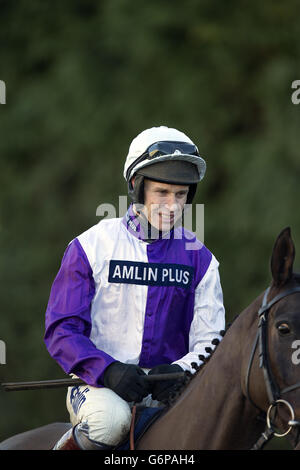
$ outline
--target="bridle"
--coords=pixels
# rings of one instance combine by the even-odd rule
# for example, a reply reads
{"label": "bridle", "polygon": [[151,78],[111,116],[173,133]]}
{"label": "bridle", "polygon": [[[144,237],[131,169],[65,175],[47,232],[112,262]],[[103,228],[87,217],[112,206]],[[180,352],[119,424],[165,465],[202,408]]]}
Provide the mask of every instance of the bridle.
{"label": "bridle", "polygon": [[[282,395],[295,389],[300,388],[300,381],[281,390],[276,382],[271,369],[268,355],[267,338],[268,314],[272,306],[282,299],[295,293],[300,292],[300,286],[285,290],[277,295],[268,302],[267,298],[271,287],[266,289],[260,309],[258,311],[258,330],[252,348],[246,376],[246,395],[250,402],[257,408],[259,408],[253,401],[250,396],[249,389],[249,381],[251,369],[257,345],[259,345],[259,367],[262,369],[268,397],[270,405],[267,411],[266,420],[266,429],[251,450],[257,450],[262,448],[273,436],[280,437],[286,436],[290,432],[293,427],[300,426],[300,421],[296,420],[294,410],[291,404],[287,401],[282,399]],[[280,403],[288,408],[291,418],[288,423],[289,427],[286,432],[280,434],[275,432],[271,423],[271,414]]]}

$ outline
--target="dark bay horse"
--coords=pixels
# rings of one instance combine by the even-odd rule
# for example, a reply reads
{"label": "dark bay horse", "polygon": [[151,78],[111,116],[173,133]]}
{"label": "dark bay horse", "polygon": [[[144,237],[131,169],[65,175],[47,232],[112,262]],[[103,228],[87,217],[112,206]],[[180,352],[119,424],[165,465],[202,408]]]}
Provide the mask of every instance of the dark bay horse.
{"label": "dark bay horse", "polygon": [[[300,276],[293,273],[295,251],[289,228],[285,228],[278,236],[274,246],[271,261],[272,280],[269,289],[263,293],[233,321],[219,345],[214,341],[203,365],[198,368],[195,364],[195,372],[170,401],[165,412],[149,429],[137,444],[136,449],[168,450],[223,449],[229,450],[250,449],[258,442],[266,440],[264,435],[287,435],[293,448],[299,448],[300,413]],[[9,438],[0,444],[0,449],[51,449],[54,444],[71,424],[65,423],[54,423]]]}

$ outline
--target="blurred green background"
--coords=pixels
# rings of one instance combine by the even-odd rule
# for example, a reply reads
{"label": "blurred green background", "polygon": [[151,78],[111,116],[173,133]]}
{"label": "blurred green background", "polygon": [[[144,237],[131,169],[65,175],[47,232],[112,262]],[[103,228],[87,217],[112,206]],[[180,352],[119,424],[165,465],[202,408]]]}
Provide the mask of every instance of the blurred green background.
{"label": "blurred green background", "polygon": [[[292,103],[292,81],[300,79],[299,62],[300,54],[298,2],[291,0],[280,2],[265,0],[261,2],[203,0],[134,2],[127,0],[70,0],[46,2],[40,0],[0,1],[0,79],[6,82],[6,105],[0,105],[0,294],[1,304],[0,337],[6,344],[6,365],[0,365],[0,382],[61,378],[65,375],[49,356],[43,341],[45,311],[51,286],[67,244],[80,233],[99,221],[95,211],[101,203],[110,203],[118,207],[118,196],[128,194],[122,171],[130,141],[143,129],[157,125],[167,125],[184,131],[196,142],[207,161],[207,175],[198,190],[195,202],[205,204],[205,244],[218,257],[228,322],[252,301],[270,282],[269,260],[275,239],[281,229],[290,225],[296,246],[300,246],[299,181],[300,172],[299,151],[300,107]],[[69,420],[65,408],[65,390],[6,393],[0,390],[0,440],[19,432],[51,422]]]}

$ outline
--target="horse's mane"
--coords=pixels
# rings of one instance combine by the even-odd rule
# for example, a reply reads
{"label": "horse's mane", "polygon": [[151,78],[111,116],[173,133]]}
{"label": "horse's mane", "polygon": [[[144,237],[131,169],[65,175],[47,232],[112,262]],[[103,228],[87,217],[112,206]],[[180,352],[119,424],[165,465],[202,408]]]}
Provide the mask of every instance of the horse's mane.
{"label": "horse's mane", "polygon": [[[197,358],[202,362],[201,366],[194,362],[190,364],[195,371],[195,374],[188,371],[185,372],[185,376],[183,380],[176,386],[174,392],[170,394],[169,398],[163,402],[168,407],[174,404],[193,379],[197,376],[200,371],[202,371],[205,366],[209,361],[213,354],[216,350],[221,341],[217,337],[211,341],[213,347],[206,347],[205,349],[208,354],[209,355],[205,356],[200,354]],[[225,329],[220,331],[219,334],[222,337],[224,337],[228,330],[235,321],[241,314],[237,314],[230,322],[226,324]],[[299,281],[300,279],[300,272],[299,274]]]}

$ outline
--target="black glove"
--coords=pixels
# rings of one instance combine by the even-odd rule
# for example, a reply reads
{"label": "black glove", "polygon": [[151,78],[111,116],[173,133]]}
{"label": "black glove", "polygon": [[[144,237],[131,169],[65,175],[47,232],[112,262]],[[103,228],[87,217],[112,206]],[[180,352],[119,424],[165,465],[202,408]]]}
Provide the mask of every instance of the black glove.
{"label": "black glove", "polygon": [[103,381],[104,385],[112,390],[125,400],[129,402],[139,402],[150,393],[149,385],[142,377],[146,375],[144,372],[139,366],[135,365],[122,363],[117,361],[109,365],[105,371]]}
{"label": "black glove", "polygon": [[[179,379],[174,379],[172,380],[168,380],[156,381],[152,383],[152,398],[155,400],[162,401],[167,399],[169,395],[174,389],[175,385],[179,383]],[[183,369],[177,364],[164,364],[156,366],[149,371],[148,375],[170,373],[183,372]]]}

